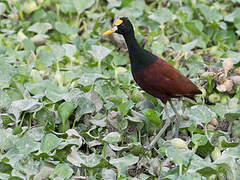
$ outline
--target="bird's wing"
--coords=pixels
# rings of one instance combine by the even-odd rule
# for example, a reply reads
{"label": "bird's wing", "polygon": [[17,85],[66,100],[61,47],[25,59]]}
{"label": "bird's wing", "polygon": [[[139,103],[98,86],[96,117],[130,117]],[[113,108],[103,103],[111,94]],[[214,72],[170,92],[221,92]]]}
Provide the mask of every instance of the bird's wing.
{"label": "bird's wing", "polygon": [[162,93],[164,93],[170,96],[181,96],[195,94],[199,94],[199,90],[197,86],[193,84],[190,80],[181,74],[173,67],[163,60],[159,58],[158,60],[144,69],[143,78],[143,80],[146,85],[146,86],[151,87],[153,91],[158,91]]}

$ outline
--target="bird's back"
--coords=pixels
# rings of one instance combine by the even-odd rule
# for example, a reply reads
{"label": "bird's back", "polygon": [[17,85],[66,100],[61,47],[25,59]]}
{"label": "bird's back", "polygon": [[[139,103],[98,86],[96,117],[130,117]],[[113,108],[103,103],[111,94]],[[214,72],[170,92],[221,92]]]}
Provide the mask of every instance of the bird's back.
{"label": "bird's back", "polygon": [[141,70],[134,72],[133,71],[133,76],[138,85],[144,90],[148,93],[155,97],[159,98],[164,103],[165,103],[171,98],[183,96],[194,100],[194,95],[199,94],[201,94],[201,92],[197,86],[193,84],[190,80],[181,74],[173,67],[169,64],[160,58],[159,57],[156,61],[151,64],[147,66]]}

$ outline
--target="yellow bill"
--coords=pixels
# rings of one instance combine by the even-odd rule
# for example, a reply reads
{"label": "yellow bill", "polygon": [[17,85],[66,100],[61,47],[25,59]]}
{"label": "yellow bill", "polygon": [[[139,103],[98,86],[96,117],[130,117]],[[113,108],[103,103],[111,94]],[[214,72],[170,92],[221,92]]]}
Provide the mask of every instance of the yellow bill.
{"label": "yellow bill", "polygon": [[117,29],[117,26],[114,26],[113,28],[103,33],[103,35],[108,35],[114,33],[116,30],[117,32],[118,27]]}
{"label": "yellow bill", "polygon": [[120,19],[117,19],[114,24],[115,26],[111,29],[103,33],[105,34],[102,35],[108,35],[114,33],[116,31],[117,31],[118,28],[116,27],[123,23],[124,22]]}

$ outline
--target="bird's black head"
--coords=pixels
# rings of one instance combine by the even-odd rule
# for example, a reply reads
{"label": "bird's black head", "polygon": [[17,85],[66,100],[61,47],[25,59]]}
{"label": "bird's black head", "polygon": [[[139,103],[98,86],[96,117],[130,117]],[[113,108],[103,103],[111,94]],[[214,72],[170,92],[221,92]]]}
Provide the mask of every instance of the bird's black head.
{"label": "bird's black head", "polygon": [[119,34],[122,34],[123,36],[134,33],[134,30],[132,25],[130,21],[127,17],[122,17],[118,19],[117,19],[114,24],[115,26],[111,29],[105,32],[104,35],[107,35],[112,33],[115,32]]}
{"label": "bird's black head", "polygon": [[[115,32],[120,34],[125,35],[131,34],[134,30],[133,31],[133,27],[130,21],[127,17],[122,17],[118,19],[121,21],[122,21],[122,23],[118,25],[117,26],[117,30]],[[117,19],[116,23],[118,21]]]}

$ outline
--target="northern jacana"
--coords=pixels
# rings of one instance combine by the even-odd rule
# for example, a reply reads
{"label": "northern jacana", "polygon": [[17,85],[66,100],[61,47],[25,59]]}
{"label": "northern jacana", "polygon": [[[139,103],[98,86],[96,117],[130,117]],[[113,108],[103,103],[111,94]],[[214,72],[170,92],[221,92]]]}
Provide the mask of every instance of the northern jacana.
{"label": "northern jacana", "polygon": [[194,100],[194,96],[197,94],[202,94],[198,87],[194,84],[187,78],[178,72],[175,68],[159,57],[144,49],[139,45],[135,37],[134,29],[129,19],[125,17],[121,17],[115,21],[113,28],[105,32],[104,35],[107,35],[115,32],[116,33],[123,35],[128,49],[130,59],[132,75],[137,84],[146,92],[155,97],[160,99],[164,104],[164,111],[165,109],[167,119],[163,127],[150,144],[149,143],[148,149],[151,149],[165,131],[171,122],[166,105],[168,101],[176,115],[176,126],[175,137],[178,136],[180,116],[175,108],[172,103],[171,98],[175,98],[183,96]]}

